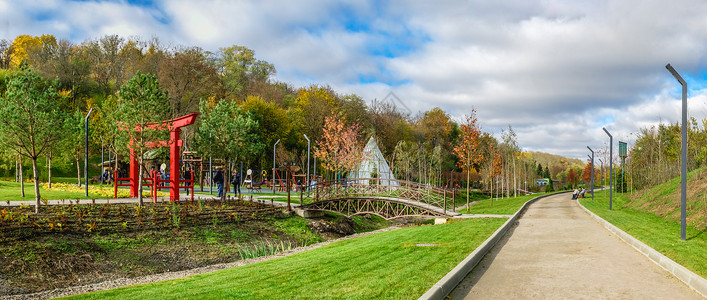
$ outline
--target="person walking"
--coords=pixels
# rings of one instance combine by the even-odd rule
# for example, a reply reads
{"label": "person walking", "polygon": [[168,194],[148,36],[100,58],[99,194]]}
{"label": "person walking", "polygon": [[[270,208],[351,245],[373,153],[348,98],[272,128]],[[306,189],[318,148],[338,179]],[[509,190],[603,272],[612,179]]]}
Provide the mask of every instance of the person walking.
{"label": "person walking", "polygon": [[239,196],[240,198],[241,193],[240,186],[242,181],[241,174],[238,170],[239,169],[234,169],[234,174],[231,182],[233,185],[233,189],[234,195]]}
{"label": "person walking", "polygon": [[[192,172],[187,169],[185,169],[184,176],[184,180],[187,181],[191,181],[192,179]],[[185,188],[187,196],[188,195],[190,195],[190,188]],[[193,186],[193,182],[190,182],[190,186]]]}
{"label": "person walking", "polygon": [[221,167],[218,167],[216,172],[214,175],[213,180],[217,185],[218,197],[222,197],[223,195],[223,188],[224,180],[223,171]]}

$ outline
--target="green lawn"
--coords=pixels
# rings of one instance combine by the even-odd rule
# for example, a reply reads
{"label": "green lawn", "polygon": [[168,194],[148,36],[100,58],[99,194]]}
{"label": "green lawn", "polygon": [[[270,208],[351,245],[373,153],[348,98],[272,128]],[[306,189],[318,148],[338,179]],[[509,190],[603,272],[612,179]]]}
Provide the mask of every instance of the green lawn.
{"label": "green lawn", "polygon": [[[34,183],[25,183],[25,198],[21,197],[21,188],[19,182],[5,181],[0,181],[0,201],[20,201],[24,200],[31,201],[35,199],[34,187]],[[89,197],[84,196],[84,192],[51,191],[45,189],[40,186],[40,196],[49,200],[60,199],[85,199],[106,198],[103,196],[89,192]]]}
{"label": "green lawn", "polygon": [[508,215],[513,214],[519,210],[524,203],[533,198],[547,194],[548,193],[538,193],[536,194],[520,196],[515,198],[495,199],[492,202],[490,198],[484,199],[467,209],[458,212],[466,214],[497,214]]}
{"label": "green lawn", "polygon": [[698,230],[687,226],[686,242],[680,239],[680,222],[666,220],[656,215],[626,207],[629,200],[621,194],[614,193],[612,204],[613,211],[608,209],[609,205],[608,192],[605,198],[604,193],[597,192],[594,201],[589,198],[581,199],[581,203],[587,208],[614,225],[680,264],[707,279],[707,234],[703,231]]}
{"label": "green lawn", "polygon": [[[317,249],[270,261],[194,276],[144,285],[140,285],[76,296],[70,299],[221,299],[232,298],[267,299],[415,299],[424,293],[502,225],[507,219],[472,219],[452,222],[448,224],[411,227],[333,243]],[[418,243],[435,243],[439,245],[430,247],[414,246]]]}

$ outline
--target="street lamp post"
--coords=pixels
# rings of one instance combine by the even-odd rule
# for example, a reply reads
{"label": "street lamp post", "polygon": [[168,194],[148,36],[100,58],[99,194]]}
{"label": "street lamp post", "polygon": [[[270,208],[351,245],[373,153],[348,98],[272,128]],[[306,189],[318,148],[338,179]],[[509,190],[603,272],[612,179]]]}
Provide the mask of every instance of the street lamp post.
{"label": "street lamp post", "polygon": [[88,131],[89,129],[88,120],[93,110],[93,108],[91,108],[87,114],[85,118],[85,159],[84,163],[85,183],[85,196],[88,196]]}
{"label": "street lamp post", "polygon": [[275,182],[276,158],[276,148],[277,144],[281,141],[280,140],[279,138],[275,143],[273,147],[273,169],[272,178],[273,176],[272,189],[273,193],[275,193]]}
{"label": "street lamp post", "polygon": [[687,84],[684,80],[669,63],[666,67],[674,77],[682,86],[682,124],[681,128],[682,134],[681,149],[682,147],[681,156],[681,239],[686,241],[686,198],[687,164],[687,88]]}
{"label": "street lamp post", "polygon": [[610,177],[610,187],[609,192],[610,196],[609,199],[610,199],[609,204],[609,209],[612,210],[612,201],[613,173],[613,136],[604,128],[602,128],[605,132],[610,138],[610,171],[609,169]]}
{"label": "street lamp post", "polygon": [[594,152],[588,145],[587,147],[590,151],[592,154],[590,158],[591,160],[591,184],[592,200],[594,200]]}
{"label": "street lamp post", "polygon": [[309,186],[311,181],[310,178],[309,174],[310,170],[310,140],[307,136],[306,134],[303,134],[308,143],[307,160],[307,172],[306,183],[308,198],[310,195],[310,188]]}

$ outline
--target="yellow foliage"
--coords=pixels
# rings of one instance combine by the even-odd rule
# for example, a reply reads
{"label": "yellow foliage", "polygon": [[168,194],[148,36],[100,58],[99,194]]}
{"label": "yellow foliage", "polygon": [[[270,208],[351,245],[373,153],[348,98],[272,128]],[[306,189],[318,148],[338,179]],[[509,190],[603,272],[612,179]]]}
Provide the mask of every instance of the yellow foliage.
{"label": "yellow foliage", "polygon": [[46,34],[38,37],[27,35],[20,35],[15,38],[10,48],[12,55],[10,65],[12,68],[16,68],[20,66],[28,57],[30,51],[41,49],[39,47],[47,45],[55,47],[57,46],[56,38],[52,35]]}
{"label": "yellow foliage", "polygon": [[[45,184],[42,185],[43,188],[50,191],[60,191],[80,193],[85,193],[85,187],[80,187],[76,185],[72,184],[60,183],[53,183],[51,189]],[[114,198],[114,186],[89,186],[89,193],[98,195],[102,198]],[[130,197],[129,190],[123,189],[118,189],[118,198],[125,198]],[[145,189],[147,190],[143,190],[143,197],[150,197],[150,193],[149,189]],[[160,191],[158,191],[157,196],[160,197],[168,196],[168,193]]]}
{"label": "yellow foliage", "polygon": [[58,90],[58,95],[63,98],[69,98],[71,96],[72,90],[60,90],[59,92]]}
{"label": "yellow foliage", "polygon": [[327,106],[333,109],[338,107],[339,104],[333,91],[319,86],[314,85],[307,88],[303,88],[299,89],[295,102],[300,108],[309,106],[315,101],[322,101],[327,104]]}

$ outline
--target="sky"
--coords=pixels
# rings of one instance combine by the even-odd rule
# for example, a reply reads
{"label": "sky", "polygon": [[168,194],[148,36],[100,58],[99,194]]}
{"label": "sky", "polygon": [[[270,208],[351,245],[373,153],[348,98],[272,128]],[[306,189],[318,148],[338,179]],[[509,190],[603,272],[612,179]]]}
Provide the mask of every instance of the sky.
{"label": "sky", "polygon": [[585,160],[589,153],[588,146],[597,151],[607,148],[608,138],[602,127],[613,133],[616,150],[619,140],[634,143],[640,130],[662,123],[677,123],[681,117],[680,85],[664,67],[669,63],[688,81],[688,115],[702,121],[707,115],[707,0],[644,1],[622,0],[570,1],[564,0],[378,1],[356,0],[351,1],[279,0],[247,1],[201,0],[128,1],[0,0],[0,39],[12,40],[19,34],[48,34],[77,43],[111,34],[148,39],[155,36],[169,46],[197,46],[214,53],[221,47],[240,45],[254,50],[257,58],[274,64],[278,71],[274,79],[302,88],[313,84],[326,85],[343,94],[357,94],[367,101],[384,100],[392,92],[413,116],[438,106],[459,122],[474,109],[483,130],[500,137],[502,130],[513,129],[523,150],[547,152]]}

